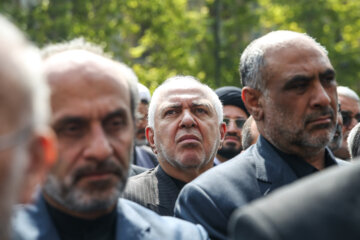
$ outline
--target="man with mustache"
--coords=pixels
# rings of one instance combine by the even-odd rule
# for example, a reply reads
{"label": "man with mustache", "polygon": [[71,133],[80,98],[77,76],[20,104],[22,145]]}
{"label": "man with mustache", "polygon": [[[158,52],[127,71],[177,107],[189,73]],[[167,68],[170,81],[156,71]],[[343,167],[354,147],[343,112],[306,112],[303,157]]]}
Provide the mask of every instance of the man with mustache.
{"label": "man with mustache", "polygon": [[214,161],[215,165],[222,163],[234,157],[240,153],[243,149],[242,144],[242,128],[246,120],[249,116],[241,97],[241,89],[236,87],[231,86],[227,86],[216,89],[215,91],[221,101],[223,105],[224,121],[226,124],[226,132],[224,140],[222,147],[218,151],[216,157]]}
{"label": "man with mustache", "polygon": [[330,166],[347,163],[335,159],[330,150],[326,147],[334,133],[337,116],[337,98],[335,72],[328,58],[325,48],[308,35],[289,31],[275,31],[253,41],[242,54],[240,61],[240,70],[243,87],[242,95],[246,108],[253,117],[256,122],[260,135],[257,143],[233,159],[212,169],[200,176],[185,187],[180,194],[175,209],[175,216],[203,225],[213,239],[227,239],[227,225],[230,216],[235,209],[272,192],[273,190]]}
{"label": "man with mustache", "polygon": [[58,140],[59,158],[57,164],[53,167],[35,204],[23,207],[17,212],[14,222],[14,228],[17,239],[36,240],[61,240],[84,239],[88,240],[141,239],[206,239],[206,234],[201,227],[173,218],[163,218],[135,203],[119,198],[126,184],[129,168],[132,161],[132,154],[135,132],[135,111],[138,100],[137,79],[132,70],[125,65],[113,60],[102,53],[102,49],[85,42],[80,39],[72,42],[50,46],[43,51],[45,70],[51,90],[51,104],[52,112],[51,125],[57,136]]}
{"label": "man with mustache", "polygon": [[177,76],[167,80],[155,90],[149,108],[149,124],[146,130],[146,136],[149,143],[157,157],[160,164],[155,168],[129,179],[129,183],[125,191],[124,197],[134,201],[162,215],[172,216],[175,202],[178,195],[183,186],[213,166],[213,160],[223,140],[226,128],[223,119],[222,105],[218,97],[212,89],[190,76]]}

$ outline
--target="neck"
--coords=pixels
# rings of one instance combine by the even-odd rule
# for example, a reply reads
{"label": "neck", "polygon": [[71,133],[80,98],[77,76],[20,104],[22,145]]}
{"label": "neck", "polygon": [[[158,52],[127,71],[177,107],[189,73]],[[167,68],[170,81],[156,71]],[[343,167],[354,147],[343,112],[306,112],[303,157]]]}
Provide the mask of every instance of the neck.
{"label": "neck", "polygon": [[181,169],[177,168],[170,164],[165,160],[159,160],[159,163],[162,169],[170,176],[174,178],[187,183],[191,181],[205,171],[209,169],[213,166],[213,161],[211,161],[204,166],[200,168],[183,168]]}
{"label": "neck", "polygon": [[88,220],[92,220],[100,217],[105,215],[109,213],[116,207],[116,203],[112,206],[107,209],[103,210],[100,210],[92,212],[77,212],[73,210],[71,210],[60,204],[49,195],[45,192],[43,190],[43,195],[45,199],[46,202],[53,207],[71,216],[79,218]]}

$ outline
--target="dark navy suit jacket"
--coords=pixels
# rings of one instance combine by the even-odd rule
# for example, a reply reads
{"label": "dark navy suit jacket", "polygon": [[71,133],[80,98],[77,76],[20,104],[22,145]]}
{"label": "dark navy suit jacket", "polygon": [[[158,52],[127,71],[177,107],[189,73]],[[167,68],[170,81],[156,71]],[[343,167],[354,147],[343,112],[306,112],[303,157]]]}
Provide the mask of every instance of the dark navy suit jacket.
{"label": "dark navy suit jacket", "polygon": [[[234,210],[245,205],[253,200],[261,197],[280,187],[297,180],[297,176],[285,161],[280,156],[274,148],[261,135],[256,144],[234,158],[214,168],[207,171],[185,186],[180,193],[175,206],[175,216],[204,226],[212,239],[227,239],[227,227],[229,219]],[[343,161],[335,161],[339,164],[348,164]]]}

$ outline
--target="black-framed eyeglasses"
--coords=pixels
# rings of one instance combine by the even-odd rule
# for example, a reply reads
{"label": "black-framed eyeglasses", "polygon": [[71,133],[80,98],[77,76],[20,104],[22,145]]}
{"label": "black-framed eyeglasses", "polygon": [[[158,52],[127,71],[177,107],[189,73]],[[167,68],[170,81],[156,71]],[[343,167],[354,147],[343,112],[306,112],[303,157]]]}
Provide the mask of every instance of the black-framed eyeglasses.
{"label": "black-framed eyeglasses", "polygon": [[241,129],[243,126],[246,120],[244,119],[236,119],[228,118],[224,118],[223,120],[228,128],[229,126],[231,121],[234,121],[236,126],[237,126],[237,128]]}
{"label": "black-framed eyeglasses", "polygon": [[341,113],[343,120],[343,124],[345,127],[349,127],[351,123],[353,118],[357,120],[357,122],[360,122],[360,113],[353,115],[351,112],[347,111],[341,111]]}
{"label": "black-framed eyeglasses", "polygon": [[0,135],[0,151],[3,151],[16,145],[19,144],[27,139],[30,135],[32,131],[32,127],[29,125],[28,125],[17,131],[14,131],[10,133],[2,135]]}

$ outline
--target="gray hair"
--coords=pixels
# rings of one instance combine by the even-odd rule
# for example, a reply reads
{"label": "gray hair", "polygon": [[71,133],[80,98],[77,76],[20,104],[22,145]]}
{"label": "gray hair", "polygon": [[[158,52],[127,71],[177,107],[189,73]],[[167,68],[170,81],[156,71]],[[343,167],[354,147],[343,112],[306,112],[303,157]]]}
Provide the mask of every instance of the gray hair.
{"label": "gray hair", "polygon": [[77,38],[70,41],[61,43],[52,44],[48,45],[42,49],[42,56],[44,60],[56,54],[68,51],[77,50],[83,50],[105,58],[115,63],[122,75],[125,79],[128,85],[130,90],[130,94],[131,108],[132,118],[135,120],[136,109],[139,101],[138,85],[138,79],[136,75],[132,69],[124,63],[117,61],[112,58],[110,54],[104,52],[103,47],[87,41],[83,38]]}
{"label": "gray hair", "polygon": [[209,97],[211,102],[215,109],[218,119],[219,125],[223,120],[223,107],[221,102],[215,92],[207,85],[202,83],[194,77],[190,76],[177,76],[169,78],[156,89],[153,94],[152,99],[149,106],[148,119],[148,123],[151,128],[154,128],[155,113],[158,105],[158,101],[159,101],[164,91],[165,92],[169,89],[187,88],[196,87],[203,90]]}
{"label": "gray hair", "polygon": [[348,87],[344,86],[339,86],[338,85],[337,90],[338,95],[341,95],[346,97],[351,98],[359,102],[360,102],[360,100],[359,96],[356,94],[357,93]]}
{"label": "gray hair", "polygon": [[271,32],[251,42],[246,48],[242,54],[240,60],[240,67],[239,69],[241,77],[242,85],[246,86],[263,91],[265,87],[263,79],[266,77],[263,72],[263,68],[266,64],[266,60],[264,56],[266,50],[270,47],[280,47],[284,46],[288,42],[300,37],[309,40],[315,44],[324,54],[328,54],[327,50],[314,39],[305,33],[299,33],[291,31],[283,30]]}
{"label": "gray hair", "polygon": [[245,150],[251,146],[254,139],[254,137],[251,130],[251,126],[254,121],[253,117],[250,114],[250,116],[245,122],[242,129],[242,140],[241,138],[242,146],[243,150]]}
{"label": "gray hair", "polygon": [[348,147],[349,153],[350,151],[351,158],[355,158],[359,156],[360,156],[360,123],[358,123],[350,132],[347,139]]}
{"label": "gray hair", "polygon": [[49,97],[49,89],[43,74],[42,62],[39,50],[29,43],[22,33],[11,23],[5,18],[0,15],[0,72],[5,72],[13,74],[15,80],[20,82],[19,83],[30,96],[30,103],[32,118],[32,124],[35,129],[39,130],[47,126],[50,114]]}

